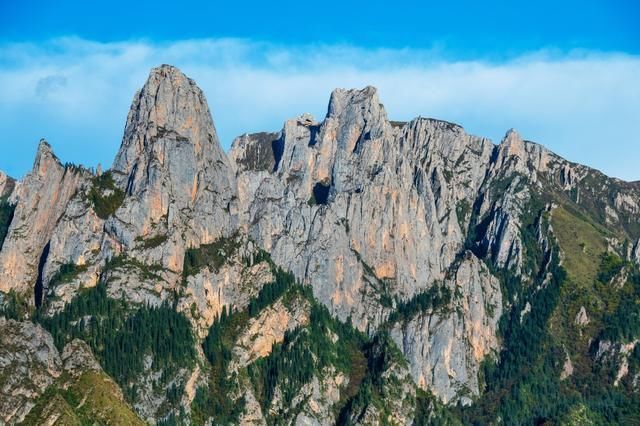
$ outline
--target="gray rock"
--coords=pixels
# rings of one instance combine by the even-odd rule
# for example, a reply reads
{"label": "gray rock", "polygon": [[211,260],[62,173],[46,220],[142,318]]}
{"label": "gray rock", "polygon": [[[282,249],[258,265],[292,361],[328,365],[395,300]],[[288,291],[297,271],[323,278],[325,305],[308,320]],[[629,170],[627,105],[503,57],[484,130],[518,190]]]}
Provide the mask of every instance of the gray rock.
{"label": "gray rock", "polygon": [[[38,278],[38,267],[42,257],[46,260],[46,247],[59,220],[64,214],[70,201],[88,178],[89,172],[81,168],[62,165],[46,141],[41,139],[32,171],[16,185],[10,201],[16,205],[14,216],[0,255],[0,291],[7,292],[11,289],[19,293],[33,295],[32,287]],[[33,297],[28,299],[33,303]]]}
{"label": "gray rock", "polygon": [[61,359],[54,345],[53,338],[41,327],[30,322],[21,322],[0,318],[0,422],[11,424],[20,423],[35,404],[35,400],[62,374],[63,368]]}

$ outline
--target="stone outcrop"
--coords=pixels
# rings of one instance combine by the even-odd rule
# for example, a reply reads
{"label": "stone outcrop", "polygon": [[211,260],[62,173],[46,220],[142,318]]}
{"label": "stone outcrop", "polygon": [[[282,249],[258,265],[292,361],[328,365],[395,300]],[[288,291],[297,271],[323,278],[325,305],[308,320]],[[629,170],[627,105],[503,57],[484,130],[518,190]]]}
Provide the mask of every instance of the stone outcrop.
{"label": "stone outcrop", "polygon": [[35,400],[62,374],[63,364],[52,338],[41,326],[28,322],[20,322],[0,317],[0,413],[2,413],[2,421],[10,424],[20,422],[35,404]]}
{"label": "stone outcrop", "polygon": [[445,402],[461,398],[464,403],[470,403],[469,397],[479,393],[478,375],[480,362],[488,355],[497,353],[499,346],[497,336],[497,323],[502,311],[502,301],[499,282],[477,258],[468,252],[451,278],[447,280],[446,285],[454,296],[450,304],[431,311],[424,312],[406,323],[395,325],[392,336],[407,358],[414,381],[421,387],[432,391]]}
{"label": "stone outcrop", "polygon": [[258,359],[268,356],[271,352],[273,345],[283,341],[286,332],[307,325],[309,321],[309,307],[307,301],[300,299],[295,299],[290,306],[286,307],[281,300],[266,309],[257,317],[250,321],[247,328],[240,336],[233,351],[234,360],[229,369],[233,371],[246,366]]}
{"label": "stone outcrop", "polygon": [[[81,424],[74,411],[77,407],[71,407],[58,392],[59,388],[76,392],[81,389],[88,393],[82,395],[85,402],[89,397],[94,403],[92,393],[97,394],[105,406],[90,406],[85,411],[94,419],[122,421],[136,420],[134,415],[125,404],[122,392],[112,379],[105,374],[86,343],[77,339],[69,342],[59,354],[54,344],[52,336],[40,326],[27,321],[13,321],[0,316],[0,411],[2,424],[16,424],[23,421],[27,424]],[[122,411],[118,411],[119,407],[109,406],[107,402],[109,398],[122,407]]]}
{"label": "stone outcrop", "polygon": [[16,205],[12,223],[0,253],[0,291],[7,292],[11,289],[19,293],[32,294],[34,285],[38,280],[49,250],[48,245],[58,221],[64,214],[70,201],[91,174],[84,169],[63,165],[54,154],[49,144],[41,139],[37,152],[32,171],[21,181],[17,183],[9,201]]}
{"label": "stone outcrop", "polygon": [[185,276],[184,283],[186,284],[183,295],[176,308],[191,319],[200,337],[205,337],[215,318],[220,316],[223,308],[241,310],[247,307],[251,298],[256,296],[264,285],[273,281],[274,277],[271,265],[267,261],[253,262],[260,251],[253,242],[242,236],[237,235],[228,239],[232,248],[225,253],[225,262],[218,268],[206,266],[192,275]]}
{"label": "stone outcrop", "polygon": [[0,198],[5,197],[9,197],[13,191],[15,184],[15,180],[0,170]]}

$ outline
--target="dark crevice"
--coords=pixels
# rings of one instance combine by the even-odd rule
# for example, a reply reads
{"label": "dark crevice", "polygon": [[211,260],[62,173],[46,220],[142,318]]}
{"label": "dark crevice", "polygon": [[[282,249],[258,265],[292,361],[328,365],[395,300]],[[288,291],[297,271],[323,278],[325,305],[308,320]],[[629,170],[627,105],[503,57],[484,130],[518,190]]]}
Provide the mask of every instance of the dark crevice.
{"label": "dark crevice", "polygon": [[133,192],[133,185],[138,166],[136,163],[133,167],[128,179],[126,190],[126,194],[130,196]]}
{"label": "dark crevice", "polygon": [[362,143],[366,142],[371,140],[371,135],[370,131],[366,131],[366,132],[363,131],[356,143],[353,149],[352,153],[360,153]]}
{"label": "dark crevice", "polygon": [[313,196],[317,204],[324,205],[328,203],[329,194],[330,190],[330,185],[325,185],[321,183],[316,183],[313,189]]}
{"label": "dark crevice", "polygon": [[34,299],[36,308],[40,308],[42,304],[43,298],[43,271],[49,254],[50,246],[50,242],[48,242],[44,248],[42,253],[40,257],[38,268],[38,273],[34,289]]}
{"label": "dark crevice", "polygon": [[320,126],[321,125],[309,125],[308,128],[310,132],[310,137],[309,141],[308,146],[315,146],[317,142],[317,137],[319,132]]}
{"label": "dark crevice", "polygon": [[281,137],[271,142],[272,149],[274,160],[274,165],[273,172],[277,171],[284,152],[284,139],[281,135]]}
{"label": "dark crevice", "polygon": [[4,200],[0,197],[0,250],[2,250],[3,244],[14,216],[15,206]]}

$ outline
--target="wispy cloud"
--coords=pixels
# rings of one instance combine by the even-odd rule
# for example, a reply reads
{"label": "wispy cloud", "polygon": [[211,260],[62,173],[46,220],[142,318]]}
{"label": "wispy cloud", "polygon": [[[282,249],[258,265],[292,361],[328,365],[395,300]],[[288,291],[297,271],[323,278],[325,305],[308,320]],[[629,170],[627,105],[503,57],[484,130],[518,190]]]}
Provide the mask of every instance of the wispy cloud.
{"label": "wispy cloud", "polygon": [[462,124],[469,132],[499,139],[509,127],[516,127],[525,138],[542,143],[567,158],[599,168],[608,174],[631,180],[640,179],[636,161],[640,156],[640,139],[637,127],[640,118],[640,57],[614,53],[538,51],[504,62],[451,60],[439,50],[391,49],[366,49],[345,45],[280,46],[256,41],[231,39],[191,40],[161,43],[140,40],[114,43],[100,43],[74,38],[62,38],[40,44],[18,43],[0,45],[0,154],[0,168],[20,176],[29,167],[38,138],[46,135],[61,158],[90,165],[110,163],[118,147],[128,107],[134,93],[143,83],[150,68],[162,63],[172,63],[196,80],[207,96],[222,143],[227,148],[235,136],[245,132],[279,129],[284,120],[308,111],[320,117],[324,115],[330,91],[336,87],[377,86],[391,119],[406,120],[420,115],[440,118]]}

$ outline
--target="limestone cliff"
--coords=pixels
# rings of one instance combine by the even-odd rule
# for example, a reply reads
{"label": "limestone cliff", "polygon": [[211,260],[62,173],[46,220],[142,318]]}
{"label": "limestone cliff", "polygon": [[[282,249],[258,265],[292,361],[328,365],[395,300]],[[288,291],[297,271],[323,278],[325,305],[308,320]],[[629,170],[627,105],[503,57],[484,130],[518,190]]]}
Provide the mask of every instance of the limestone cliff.
{"label": "limestone cliff", "polygon": [[[150,340],[134,372],[117,376],[125,396],[114,382],[108,385],[113,401],[127,401],[144,420],[265,424],[281,418],[292,424],[358,423],[362,424],[411,423],[444,415],[445,404],[481,417],[504,408],[531,371],[543,371],[580,395],[579,384],[602,371],[612,371],[610,387],[637,393],[635,298],[640,296],[640,185],[606,177],[598,171],[565,160],[510,129],[498,145],[449,122],[420,117],[405,123],[390,121],[374,87],[332,92],[326,115],[320,122],[307,114],[285,122],[281,131],[242,135],[235,140],[228,156],[221,148],[205,97],[195,82],[170,65],[154,68],[131,104],[120,149],[110,170],[101,172],[59,162],[46,141],[40,143],[32,171],[17,182],[0,172],[0,188],[6,237],[0,248],[0,305],[3,315],[57,327],[57,349],[44,329],[33,323],[0,319],[1,333],[11,340],[0,356],[4,361],[2,399],[6,423],[26,418],[85,420],[62,394],[48,399],[41,395],[61,384],[58,377],[72,375],[76,389],[105,374],[78,336],[102,351],[106,339],[131,342],[130,330],[154,328],[143,321],[162,320],[177,328],[187,324],[186,347],[167,343],[161,330]],[[99,328],[110,320],[115,333]],[[530,341],[541,350],[528,353]],[[19,383],[30,368],[35,374]],[[97,351],[103,365],[108,355]],[[125,403],[121,415],[131,415]]]}

